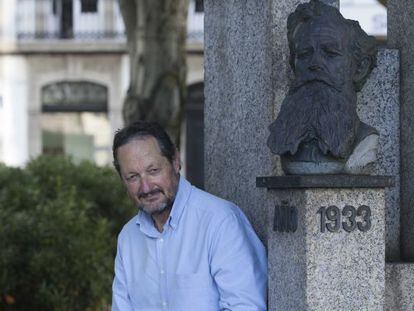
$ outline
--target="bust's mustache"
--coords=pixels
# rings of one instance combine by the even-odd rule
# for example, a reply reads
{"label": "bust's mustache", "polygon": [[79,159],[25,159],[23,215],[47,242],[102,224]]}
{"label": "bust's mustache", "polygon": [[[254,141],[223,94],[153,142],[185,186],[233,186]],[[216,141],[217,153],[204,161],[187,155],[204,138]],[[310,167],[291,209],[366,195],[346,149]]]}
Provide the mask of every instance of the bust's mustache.
{"label": "bust's mustache", "polygon": [[289,91],[289,93],[291,92],[295,92],[300,88],[305,85],[314,82],[320,82],[325,84],[326,86],[334,88],[337,92],[342,92],[344,83],[342,81],[340,82],[335,82],[335,81],[329,74],[324,71],[318,71],[316,72],[310,72],[308,73],[304,76],[299,78],[295,78],[293,82]]}

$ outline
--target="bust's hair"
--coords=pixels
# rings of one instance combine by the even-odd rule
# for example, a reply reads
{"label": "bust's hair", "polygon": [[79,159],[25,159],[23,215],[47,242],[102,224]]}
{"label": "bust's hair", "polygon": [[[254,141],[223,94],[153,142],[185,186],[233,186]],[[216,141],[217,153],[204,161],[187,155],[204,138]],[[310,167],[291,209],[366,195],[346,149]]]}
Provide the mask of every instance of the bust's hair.
{"label": "bust's hair", "polygon": [[359,80],[354,82],[354,86],[357,91],[361,90],[367,79],[369,74],[376,65],[376,56],[377,52],[376,41],[374,37],[369,35],[364,32],[357,21],[344,18],[337,9],[318,0],[312,0],[308,3],[300,4],[293,13],[289,15],[287,24],[288,34],[287,32],[290,52],[290,59],[289,59],[291,67],[294,68],[295,53],[294,46],[294,41],[297,30],[303,24],[311,23],[312,21],[319,20],[333,21],[338,23],[338,25],[344,27],[349,36],[349,40],[350,44],[349,49],[352,54],[355,61],[358,66],[366,58],[369,62],[369,69],[366,75]]}

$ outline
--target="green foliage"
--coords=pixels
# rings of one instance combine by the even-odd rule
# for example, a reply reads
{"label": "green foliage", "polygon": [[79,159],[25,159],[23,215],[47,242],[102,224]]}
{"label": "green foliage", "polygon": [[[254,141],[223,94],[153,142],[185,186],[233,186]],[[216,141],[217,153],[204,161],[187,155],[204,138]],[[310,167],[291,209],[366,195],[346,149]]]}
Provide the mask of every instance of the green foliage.
{"label": "green foliage", "polygon": [[116,245],[116,236],[125,222],[135,214],[135,208],[129,203],[124,189],[115,171],[110,168],[101,168],[87,162],[76,165],[69,159],[58,157],[41,157],[29,163],[25,169],[11,168],[0,165],[0,310],[101,310],[110,303],[111,284],[113,276],[113,261]]}

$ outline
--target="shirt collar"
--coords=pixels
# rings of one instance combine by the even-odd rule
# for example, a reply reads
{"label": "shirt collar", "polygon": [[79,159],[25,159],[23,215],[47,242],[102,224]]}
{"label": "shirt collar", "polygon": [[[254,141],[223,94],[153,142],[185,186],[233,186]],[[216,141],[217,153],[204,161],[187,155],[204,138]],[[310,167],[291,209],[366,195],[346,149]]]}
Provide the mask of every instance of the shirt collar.
{"label": "shirt collar", "polygon": [[180,176],[180,180],[179,182],[177,194],[173,204],[172,210],[170,214],[169,221],[168,219],[170,226],[174,229],[176,229],[179,224],[180,219],[182,215],[187,202],[191,192],[191,185],[185,178]]}
{"label": "shirt collar", "polygon": [[161,233],[155,228],[153,220],[150,215],[149,215],[145,212],[141,210],[139,210],[136,221],[136,223],[141,231],[146,235],[151,237],[156,238],[160,237]]}
{"label": "shirt collar", "polygon": [[[179,222],[191,192],[191,185],[185,178],[180,176],[178,188],[177,192],[172,208],[171,212],[168,219],[166,223],[168,224],[175,230],[179,224]],[[151,237],[157,238],[162,234],[156,229],[154,225],[153,220],[150,215],[140,210],[137,216],[136,223],[140,228],[143,233]]]}

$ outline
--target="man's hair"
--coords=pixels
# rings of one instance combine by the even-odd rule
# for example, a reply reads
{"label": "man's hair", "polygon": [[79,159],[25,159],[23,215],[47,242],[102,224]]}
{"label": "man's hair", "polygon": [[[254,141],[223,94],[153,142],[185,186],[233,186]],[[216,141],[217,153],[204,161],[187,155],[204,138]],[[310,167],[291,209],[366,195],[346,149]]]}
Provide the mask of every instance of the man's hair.
{"label": "man's hair", "polygon": [[169,136],[166,132],[159,124],[155,122],[137,121],[117,131],[114,137],[112,149],[113,153],[113,164],[120,175],[120,167],[117,156],[117,150],[122,146],[128,143],[133,140],[138,139],[144,139],[150,137],[154,137],[156,140],[161,151],[161,154],[168,159],[171,164],[175,158],[176,154],[176,148]]}
{"label": "man's hair", "polygon": [[367,79],[369,74],[376,65],[376,58],[377,50],[375,38],[366,34],[361,28],[358,22],[356,21],[344,18],[337,9],[318,0],[312,0],[308,3],[300,4],[293,13],[289,15],[287,24],[288,32],[287,34],[290,52],[290,57],[289,61],[292,68],[294,68],[295,53],[294,44],[295,36],[299,26],[310,23],[316,20],[334,20],[338,21],[338,24],[344,27],[349,36],[350,42],[349,50],[352,54],[355,61],[358,67],[362,60],[367,58],[370,64],[367,74],[358,81],[355,81],[354,84],[356,91],[361,90]]}

